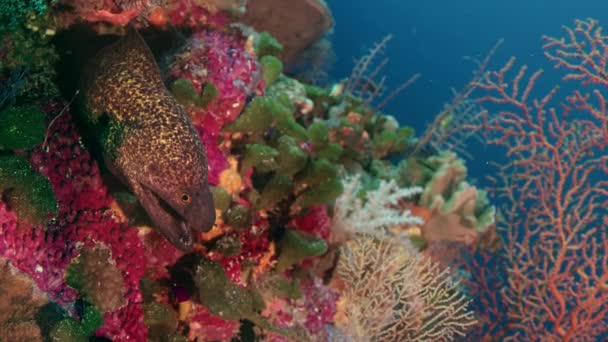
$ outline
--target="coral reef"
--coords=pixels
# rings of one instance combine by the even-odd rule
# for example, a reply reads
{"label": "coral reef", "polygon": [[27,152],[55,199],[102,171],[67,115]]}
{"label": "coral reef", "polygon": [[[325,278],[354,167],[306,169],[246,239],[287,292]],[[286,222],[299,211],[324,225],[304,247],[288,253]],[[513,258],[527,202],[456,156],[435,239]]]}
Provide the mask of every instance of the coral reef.
{"label": "coral reef", "polygon": [[[565,98],[564,117],[547,106],[558,90],[533,103],[528,98],[540,73],[535,73],[521,94],[526,68],[517,73],[508,93],[505,89],[514,60],[498,71],[486,72],[498,43],[479,64],[478,70],[420,137],[382,109],[393,97],[421,77],[417,73],[388,94],[382,69],[389,59],[379,59],[390,35],[356,61],[350,77],[329,88],[311,84],[288,73],[289,64],[333,24],[327,8],[321,1],[208,0],[62,1],[0,4],[0,16],[12,15],[0,29],[0,273],[0,340],[41,340],[183,341],[206,340],[330,341],[339,340],[419,341],[490,340],[490,336],[561,340],[582,336],[591,341],[605,332],[606,298],[605,216],[605,181],[592,178],[606,173],[606,158],[596,154],[606,148],[606,111],[603,91],[582,92],[592,85],[605,85],[605,40],[596,21],[578,21],[565,40],[545,37],[547,57],[569,73],[565,79],[579,81],[582,89]],[[119,34],[127,38],[105,50],[97,60],[113,68],[97,68],[96,85],[71,94],[57,83],[57,34],[76,34],[82,25],[91,30],[91,39],[103,43]],[[467,157],[464,141],[483,129],[492,143],[506,144],[513,159],[502,167],[496,189],[512,202],[501,218],[480,183],[470,181],[463,157]],[[154,214],[185,215],[182,205],[202,194],[210,198],[187,227],[205,223],[207,229],[193,229],[187,246],[171,241]],[[143,149],[125,149],[123,155],[137,172],[116,172],[115,153],[127,140]],[[157,37],[183,38],[183,44],[166,49],[152,44]],[[189,139],[177,142],[168,127],[175,127],[177,116]],[[493,107],[512,106],[495,119],[482,104],[490,102]],[[170,186],[179,179],[197,183],[194,190]],[[588,117],[584,121],[565,116],[572,107]],[[84,120],[89,115],[102,129],[89,131]],[[106,149],[99,156],[91,141],[104,141]],[[204,152],[207,161],[192,162],[192,155]],[[121,186],[121,180],[130,180],[131,190]],[[152,173],[165,182],[149,182]],[[486,94],[476,101],[474,91]]]}
{"label": "coral reef", "polygon": [[[33,278],[39,288],[48,294],[50,299],[60,304],[65,304],[76,299],[77,293],[67,285],[65,275],[70,263],[78,254],[78,246],[85,246],[91,249],[97,243],[103,243],[110,248],[113,258],[124,282],[126,306],[104,314],[104,325],[98,329],[97,333],[118,340],[145,336],[147,330],[143,322],[139,281],[144,272],[143,245],[137,236],[137,232],[119,223],[109,208],[112,200],[102,182],[97,164],[91,160],[91,156],[83,147],[68,114],[64,115],[56,120],[49,133],[48,152],[38,147],[33,150],[29,159],[32,167],[50,180],[59,206],[58,216],[45,227],[40,225],[34,226],[20,222],[14,211],[9,211],[5,204],[1,203],[2,235],[0,242],[0,254],[11,261],[16,268]],[[47,110],[55,114],[60,106],[54,105]]]}

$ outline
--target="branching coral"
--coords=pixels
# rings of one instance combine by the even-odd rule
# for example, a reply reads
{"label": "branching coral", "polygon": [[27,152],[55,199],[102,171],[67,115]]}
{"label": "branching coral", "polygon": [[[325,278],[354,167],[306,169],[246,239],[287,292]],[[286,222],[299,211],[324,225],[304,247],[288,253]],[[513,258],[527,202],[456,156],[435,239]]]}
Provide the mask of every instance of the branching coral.
{"label": "branching coral", "polygon": [[388,42],[392,39],[392,35],[388,35],[380,41],[376,43],[370,48],[368,53],[357,59],[350,76],[344,84],[344,94],[356,97],[362,100],[366,106],[370,106],[373,102],[382,96],[386,96],[375,108],[379,111],[392,99],[411,85],[416,82],[421,75],[415,74],[388,95],[384,94],[386,78],[381,72],[388,62],[388,57],[378,61],[378,58],[383,54]]}
{"label": "branching coral", "polygon": [[[485,314],[480,340],[495,340],[496,336],[503,336],[505,340],[604,341],[608,330],[608,244],[606,204],[608,200],[606,176],[608,159],[604,151],[608,148],[606,77],[608,39],[596,19],[576,20],[574,27],[565,27],[565,38],[544,37],[545,56],[564,72],[562,82],[540,92],[543,69],[530,73],[527,66],[516,67],[515,58],[511,58],[502,68],[488,73],[476,86],[483,91],[482,101],[498,105],[494,121],[487,121],[488,143],[504,146],[508,159],[500,167],[495,187],[505,202],[504,218],[499,223],[504,229],[504,245],[496,261],[491,255],[477,255],[469,266],[476,281],[481,282],[491,275],[483,269],[493,266],[492,262],[505,265],[506,273],[495,288],[479,286],[476,294]],[[560,85],[572,80],[576,90],[570,95],[560,94]],[[487,265],[475,263],[480,260],[490,261]]]}
{"label": "branching coral", "polygon": [[447,269],[442,269],[432,261],[419,255],[399,242],[378,239],[368,236],[362,236],[346,243],[341,249],[341,255],[335,272],[343,287],[336,315],[336,324],[343,333],[358,341],[450,341],[459,336],[464,336],[467,330],[476,323],[472,312],[467,309],[468,300],[455,289],[457,285],[451,278]]}
{"label": "branching coral", "polygon": [[360,174],[346,179],[343,193],[337,198],[334,209],[333,222],[333,231],[338,232],[344,232],[352,234],[367,234],[382,238],[393,225],[420,225],[424,222],[420,218],[413,216],[409,210],[404,210],[397,207],[400,200],[409,198],[422,192],[422,188],[418,187],[406,188],[399,188],[394,181],[382,181],[376,190],[368,190],[363,200],[360,198],[361,186]]}

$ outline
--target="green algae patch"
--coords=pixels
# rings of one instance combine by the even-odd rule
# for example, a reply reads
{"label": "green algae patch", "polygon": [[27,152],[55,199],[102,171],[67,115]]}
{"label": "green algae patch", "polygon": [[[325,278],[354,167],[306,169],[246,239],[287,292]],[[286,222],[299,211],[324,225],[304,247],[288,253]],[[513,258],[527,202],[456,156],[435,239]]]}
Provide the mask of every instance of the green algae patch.
{"label": "green algae patch", "polygon": [[29,149],[34,147],[43,141],[46,128],[45,119],[45,114],[33,107],[27,106],[21,107],[10,107],[0,112],[0,150],[8,150]]}
{"label": "green algae patch", "polygon": [[291,229],[287,229],[280,243],[281,251],[277,263],[277,270],[281,272],[295,264],[309,257],[320,256],[327,252],[328,246],[324,240],[304,232]]}
{"label": "green algae patch", "polygon": [[212,187],[211,190],[212,195],[214,204],[216,209],[223,211],[226,211],[229,207],[232,201],[232,199],[230,195],[224,188],[218,187]]}
{"label": "green algae patch", "polygon": [[171,86],[171,92],[178,102],[186,108],[191,107],[195,105],[198,99],[198,95],[196,90],[194,86],[190,80],[183,78],[178,78]]}
{"label": "green algae patch", "polygon": [[80,321],[77,320],[69,316],[67,316],[53,327],[50,333],[50,340],[58,342],[85,342],[89,341],[89,337],[93,336],[98,327],[103,324],[103,315],[93,306],[87,304],[82,312]]}
{"label": "green algae patch", "polygon": [[283,50],[282,44],[277,40],[268,32],[265,31],[258,34],[254,42],[254,46],[257,57],[260,59],[268,55],[279,57]]}
{"label": "green algae patch", "polygon": [[259,60],[262,66],[263,72],[263,77],[265,81],[265,86],[268,87],[272,85],[279,77],[282,73],[283,69],[283,64],[277,57],[270,55],[266,55]]}
{"label": "green algae patch", "polygon": [[32,169],[28,161],[22,157],[17,155],[0,155],[0,189],[5,195],[6,201],[17,214],[20,219],[25,220],[34,225],[46,223],[51,218],[57,215],[58,208],[55,196],[50,182],[47,178],[36,172]]}

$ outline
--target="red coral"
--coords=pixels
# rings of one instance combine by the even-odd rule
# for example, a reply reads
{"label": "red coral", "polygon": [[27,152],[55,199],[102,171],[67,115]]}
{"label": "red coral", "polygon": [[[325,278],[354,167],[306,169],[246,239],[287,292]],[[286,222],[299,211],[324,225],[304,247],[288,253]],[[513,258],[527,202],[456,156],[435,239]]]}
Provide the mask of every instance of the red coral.
{"label": "red coral", "polygon": [[[489,256],[470,258],[467,269],[478,285],[471,292],[482,306],[480,320],[483,324],[475,340],[486,341],[494,340],[593,341],[605,340],[608,323],[608,253],[606,206],[608,199],[608,157],[605,152],[608,145],[607,79],[606,74],[608,39],[597,21],[590,19],[583,21],[577,20],[573,28],[565,27],[566,36],[558,38],[545,37],[544,54],[559,68],[566,70],[563,81],[577,81],[576,90],[569,96],[561,95],[558,84],[539,94],[543,70],[529,73],[527,66],[516,67],[513,57],[499,70],[488,72],[476,86],[485,93],[481,101],[490,103],[498,111],[484,121],[489,143],[506,147],[508,159],[501,162],[498,177],[494,178],[498,198],[505,199],[504,216],[499,223],[504,245],[497,257]],[[505,273],[490,272],[503,266]]]}
{"label": "red coral", "polygon": [[151,10],[155,7],[155,0],[121,1],[97,0],[89,0],[85,1],[75,0],[62,0],[61,3],[71,10],[62,11],[57,13],[56,17],[60,26],[67,27],[82,20],[93,23],[102,22],[108,23],[119,26],[125,26],[131,22],[138,16],[147,16]]}
{"label": "red coral", "polygon": [[241,322],[225,320],[208,312],[208,311],[203,305],[193,304],[192,310],[186,319],[190,329],[188,337],[190,340],[201,339],[207,341],[219,341],[228,340],[237,335]]}
{"label": "red coral", "polygon": [[242,265],[245,261],[255,264],[258,264],[263,255],[268,251],[270,243],[269,240],[269,229],[268,222],[262,219],[258,218],[249,230],[241,231],[237,231],[232,234],[237,235],[240,241],[241,251],[237,256],[225,256],[214,253],[210,253],[209,258],[220,263],[224,268],[228,277],[234,282],[238,284],[245,285],[244,281],[241,277]]}
{"label": "red coral", "polygon": [[184,253],[176,248],[158,232],[154,231],[149,231],[143,238],[146,250],[147,271],[151,275],[153,279],[169,278],[168,268],[175,263],[178,259],[184,255]]}
{"label": "red coral", "polygon": [[119,13],[113,13],[107,10],[98,10],[91,13],[85,16],[84,19],[89,22],[105,22],[110,23],[114,25],[121,26],[126,26],[132,19],[138,15],[138,11],[134,9]]}
{"label": "red coral", "polygon": [[[139,280],[143,275],[145,262],[143,246],[137,235],[137,231],[118,222],[109,207],[112,201],[101,179],[97,165],[83,147],[71,121],[70,115],[66,113],[53,124],[46,151],[37,147],[30,157],[33,168],[50,179],[59,205],[59,214],[55,221],[47,227],[30,227],[23,224],[17,228],[17,219],[14,213],[8,211],[4,203],[0,203],[0,254],[10,259],[17,268],[31,276],[36,282],[40,289],[48,293],[51,299],[64,304],[74,300],[76,295],[75,291],[67,286],[64,279],[66,269],[70,262],[78,253],[78,248],[82,246],[92,247],[100,241],[110,248],[117,267],[121,272],[126,289],[127,305],[119,310],[105,314],[105,324],[98,330],[98,334],[109,337],[116,341],[146,339],[147,329],[143,321],[142,296],[139,287]],[[48,112],[58,112],[59,106],[52,106]]]}
{"label": "red coral", "polygon": [[309,233],[319,238],[326,240],[329,238],[331,226],[331,219],[327,212],[327,208],[325,205],[311,206],[308,212],[304,215],[293,219],[290,224],[305,232]]}

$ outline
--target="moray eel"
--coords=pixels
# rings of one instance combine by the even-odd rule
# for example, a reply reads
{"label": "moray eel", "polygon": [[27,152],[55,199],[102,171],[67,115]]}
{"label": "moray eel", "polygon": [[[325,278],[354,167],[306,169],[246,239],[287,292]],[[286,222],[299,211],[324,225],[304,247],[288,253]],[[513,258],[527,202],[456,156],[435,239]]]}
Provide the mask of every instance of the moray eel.
{"label": "moray eel", "polygon": [[159,231],[175,246],[184,251],[191,250],[194,240],[192,230],[205,233],[214,225],[215,211],[207,177],[208,166],[203,144],[184,110],[172,96],[163,83],[159,69],[149,48],[135,28],[129,27],[126,35],[118,41],[100,51],[87,68],[82,85],[86,117],[90,124],[101,129],[100,144],[103,159],[109,171],[131,189]]}

